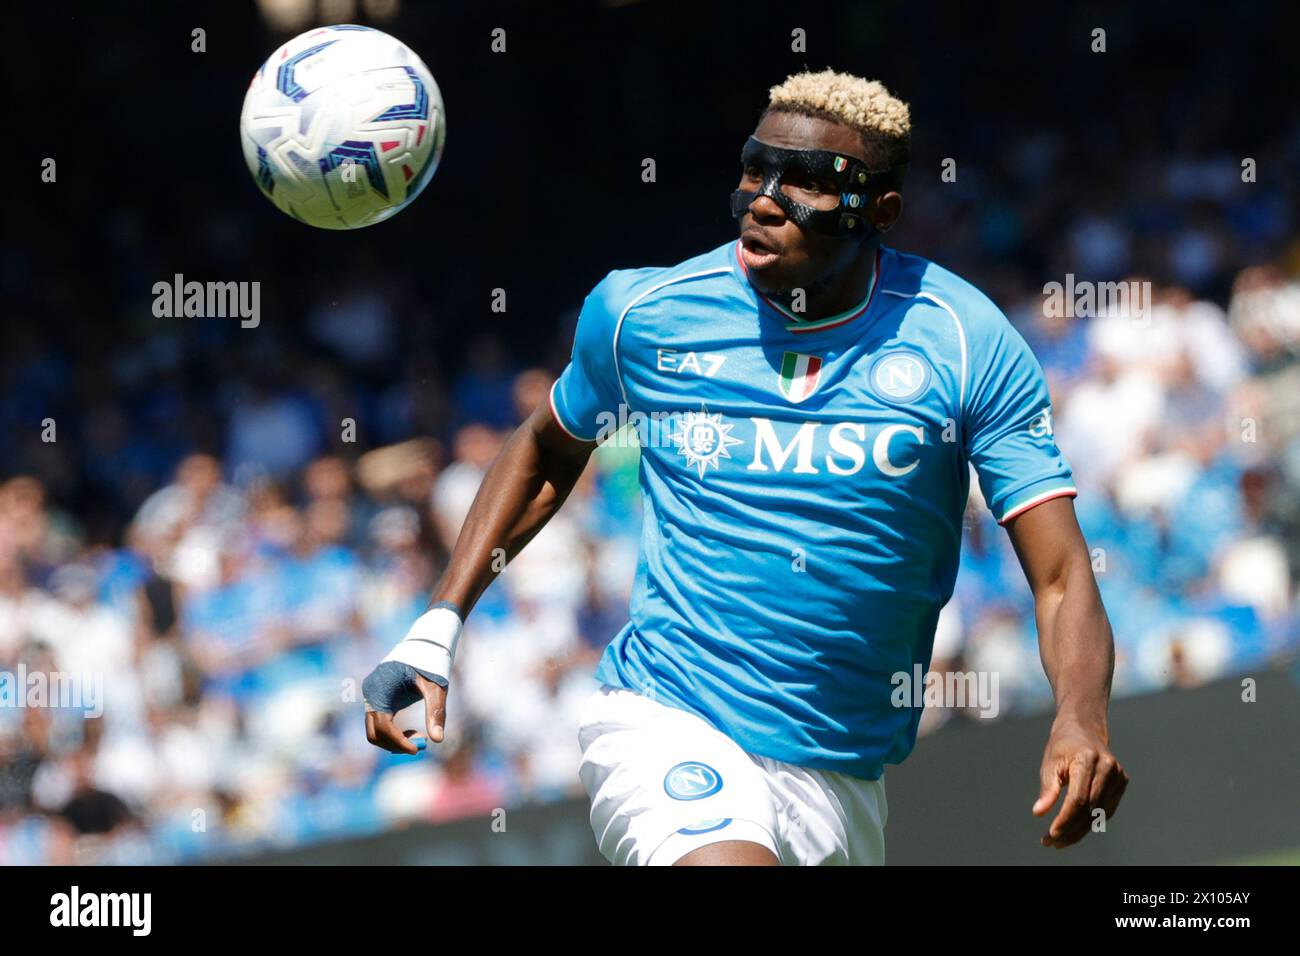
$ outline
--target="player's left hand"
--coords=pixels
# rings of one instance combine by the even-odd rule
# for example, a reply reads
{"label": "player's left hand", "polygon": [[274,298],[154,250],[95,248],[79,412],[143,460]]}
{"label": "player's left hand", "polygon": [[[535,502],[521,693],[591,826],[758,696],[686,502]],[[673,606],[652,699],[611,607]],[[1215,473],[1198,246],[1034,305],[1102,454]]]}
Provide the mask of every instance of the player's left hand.
{"label": "player's left hand", "polygon": [[1072,721],[1054,724],[1045,751],[1040,770],[1040,793],[1032,809],[1035,816],[1043,816],[1053,808],[1063,788],[1067,788],[1063,805],[1040,842],[1043,847],[1065,848],[1081,840],[1090,830],[1096,809],[1100,807],[1107,822],[1112,818],[1130,779],[1110,750],[1105,729],[1094,729]]}

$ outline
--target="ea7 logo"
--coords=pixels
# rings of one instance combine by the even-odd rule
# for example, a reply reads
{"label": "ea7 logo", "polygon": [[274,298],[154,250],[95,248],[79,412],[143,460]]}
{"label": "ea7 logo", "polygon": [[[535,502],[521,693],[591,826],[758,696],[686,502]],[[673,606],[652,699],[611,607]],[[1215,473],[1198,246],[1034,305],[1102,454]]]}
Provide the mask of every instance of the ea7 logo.
{"label": "ea7 logo", "polygon": [[1053,436],[1052,413],[1050,407],[1046,407],[1032,420],[1029,426],[1029,433],[1036,438],[1049,437]]}
{"label": "ea7 logo", "polygon": [[710,378],[718,372],[726,360],[726,355],[708,352],[700,353],[692,351],[682,353],[672,349],[660,348],[657,352],[657,371],[679,374],[690,374]]}

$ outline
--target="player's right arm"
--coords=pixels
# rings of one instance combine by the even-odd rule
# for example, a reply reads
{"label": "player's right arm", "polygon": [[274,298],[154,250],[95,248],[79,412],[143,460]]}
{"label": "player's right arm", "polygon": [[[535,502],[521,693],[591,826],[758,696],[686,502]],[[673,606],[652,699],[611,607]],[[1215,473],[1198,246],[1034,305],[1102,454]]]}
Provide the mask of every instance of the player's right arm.
{"label": "player's right arm", "polygon": [[571,361],[548,397],[516,431],[486,473],[454,547],[447,569],[435,589],[433,604],[363,683],[368,741],[389,751],[412,754],[419,748],[393,724],[395,712],[424,699],[428,740],[442,742],[449,674],[464,618],[500,571],[549,521],[573,489],[597,443],[605,416],[616,408],[620,393],[612,349],[614,326],[608,277],[588,297],[581,312]]}
{"label": "player's right arm", "polygon": [[542,403],[516,431],[485,476],[454,547],[448,568],[435,591],[434,602],[446,602],[468,613],[500,570],[542,529],[572,491],[597,443],[580,440],[567,433],[558,423],[548,401]]}
{"label": "player's right arm", "polygon": [[550,520],[573,489],[596,445],[570,436],[558,423],[547,401],[516,430],[486,474],[456,542],[447,569],[437,587],[431,610],[418,619],[405,640],[367,678],[362,688],[367,702],[366,725],[368,741],[393,752],[415,753],[418,747],[394,726],[394,713],[423,697],[425,703],[428,740],[442,742],[449,671],[461,623],[496,575]]}

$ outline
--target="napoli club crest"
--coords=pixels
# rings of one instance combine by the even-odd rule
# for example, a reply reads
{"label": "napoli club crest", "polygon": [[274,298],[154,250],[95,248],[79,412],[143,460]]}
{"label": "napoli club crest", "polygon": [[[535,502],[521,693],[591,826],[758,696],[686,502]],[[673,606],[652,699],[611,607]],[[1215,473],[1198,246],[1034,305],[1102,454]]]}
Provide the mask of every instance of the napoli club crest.
{"label": "napoli club crest", "polygon": [[924,357],[912,350],[894,350],[879,356],[872,364],[869,375],[872,390],[885,401],[896,404],[910,402],[924,393],[931,381],[931,367]]}
{"label": "napoli club crest", "polygon": [[714,794],[721,790],[723,785],[721,775],[709,765],[698,761],[685,761],[674,766],[665,774],[664,787],[667,794],[675,800],[696,800],[705,798]]}

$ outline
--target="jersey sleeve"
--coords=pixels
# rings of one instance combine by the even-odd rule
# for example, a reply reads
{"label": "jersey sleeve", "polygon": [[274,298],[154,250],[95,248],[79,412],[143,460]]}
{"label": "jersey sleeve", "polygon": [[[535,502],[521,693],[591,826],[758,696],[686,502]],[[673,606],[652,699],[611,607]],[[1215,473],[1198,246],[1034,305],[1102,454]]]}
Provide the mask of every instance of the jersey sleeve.
{"label": "jersey sleeve", "polygon": [[971,384],[965,408],[966,455],[976,471],[982,493],[994,517],[1002,524],[1038,504],[1056,497],[1077,495],[1071,468],[1056,444],[1052,428],[1052,408],[1044,372],[1024,339],[991,302],[986,301],[971,329]]}
{"label": "jersey sleeve", "polygon": [[552,387],[550,399],[553,413],[560,426],[572,436],[584,441],[594,441],[601,436],[607,422],[617,419],[618,406],[622,399],[614,348],[618,317],[615,273],[611,273],[597,285],[585,300],[579,316],[570,361]]}

